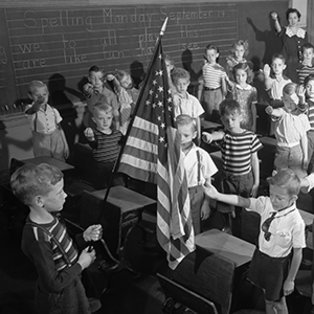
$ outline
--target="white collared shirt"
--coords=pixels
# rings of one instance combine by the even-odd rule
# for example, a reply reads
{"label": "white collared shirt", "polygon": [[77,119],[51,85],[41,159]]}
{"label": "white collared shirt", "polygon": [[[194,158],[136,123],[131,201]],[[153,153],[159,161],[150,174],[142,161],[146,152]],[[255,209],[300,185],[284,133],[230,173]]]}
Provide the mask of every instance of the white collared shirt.
{"label": "white collared shirt", "polygon": [[[41,108],[35,113],[27,116],[31,124],[31,129],[36,132],[44,134],[50,134],[56,130],[58,124],[62,121],[62,117],[60,115],[59,111],[55,108],[51,107],[48,103],[45,108]],[[28,105],[30,106],[26,106],[26,110],[24,111],[27,111],[33,105]]]}
{"label": "white collared shirt", "polygon": [[198,99],[194,96],[186,92],[185,97],[183,97],[180,95],[176,93],[173,95],[174,111],[175,117],[182,114],[186,114],[192,117],[193,118],[197,118],[204,113],[204,110]]}
{"label": "white collared shirt", "polygon": [[276,214],[270,225],[269,230],[271,234],[269,241],[266,241],[264,237],[264,232],[262,229],[262,225],[266,219],[270,217],[273,212],[275,212],[269,197],[262,196],[257,198],[250,198],[250,207],[246,210],[257,212],[261,216],[259,240],[258,239],[259,250],[271,257],[285,257],[291,252],[292,248],[302,248],[306,247],[305,236],[305,224],[295,204],[277,213]]}
{"label": "white collared shirt", "polygon": [[270,78],[271,82],[270,92],[271,94],[272,99],[277,100],[281,100],[283,95],[283,89],[285,85],[291,82],[292,81],[288,78],[282,77],[280,81],[279,81],[275,78]]}
{"label": "white collared shirt", "polygon": [[[218,172],[218,170],[215,164],[210,156],[206,151],[199,147],[194,144],[189,152],[185,155],[184,160],[184,166],[186,171],[188,187],[193,187],[198,185],[203,184],[211,177]],[[198,180],[198,169],[199,165],[198,162],[197,151],[199,151],[200,159],[200,183]]]}

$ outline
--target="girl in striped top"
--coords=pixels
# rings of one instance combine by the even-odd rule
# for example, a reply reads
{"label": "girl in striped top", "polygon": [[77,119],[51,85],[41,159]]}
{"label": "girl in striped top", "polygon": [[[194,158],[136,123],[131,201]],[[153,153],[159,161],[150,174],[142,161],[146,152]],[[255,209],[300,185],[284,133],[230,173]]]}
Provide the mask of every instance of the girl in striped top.
{"label": "girl in striped top", "polygon": [[199,83],[198,98],[203,104],[207,117],[207,119],[214,120],[219,122],[219,105],[226,95],[227,90],[226,85],[226,73],[223,67],[217,63],[219,55],[219,50],[216,46],[208,45],[205,50],[205,63],[202,69],[202,78]]}
{"label": "girl in striped top", "polygon": [[[47,164],[36,165],[32,164],[25,164],[14,172],[11,178],[11,185],[13,193],[29,208],[30,212],[23,230],[22,241],[22,249],[25,254],[35,265],[38,276],[38,282],[36,286],[35,302],[37,313],[89,314],[94,311],[90,306],[81,281],[81,272],[95,261],[95,251],[86,249],[79,253],[68,234],[66,229],[56,216],[62,209],[67,195],[63,189],[64,185],[63,174],[58,168]],[[102,225],[94,225],[87,228],[80,237],[82,248],[87,247],[89,241],[98,241],[102,235]]]}
{"label": "girl in striped top", "polygon": [[[220,114],[225,130],[212,133],[202,132],[203,140],[207,143],[218,140],[222,140],[222,150],[223,172],[222,189],[227,194],[232,193],[247,197],[251,196],[256,197],[259,185],[259,162],[257,154],[258,150],[261,149],[262,145],[256,135],[250,131],[246,130],[241,127],[242,117],[242,112],[239,104],[236,100],[226,99],[220,105]],[[235,218],[232,224],[232,233],[237,236],[241,236],[240,228],[241,224],[241,213],[242,209],[236,209],[233,207],[229,207],[222,210],[225,213],[230,213]]]}
{"label": "girl in striped top", "polygon": [[307,133],[308,141],[308,161],[309,159],[308,173],[309,173],[313,172],[314,168],[314,74],[311,74],[305,78],[304,83],[306,100],[308,109],[307,110],[308,117],[310,124],[310,129]]}

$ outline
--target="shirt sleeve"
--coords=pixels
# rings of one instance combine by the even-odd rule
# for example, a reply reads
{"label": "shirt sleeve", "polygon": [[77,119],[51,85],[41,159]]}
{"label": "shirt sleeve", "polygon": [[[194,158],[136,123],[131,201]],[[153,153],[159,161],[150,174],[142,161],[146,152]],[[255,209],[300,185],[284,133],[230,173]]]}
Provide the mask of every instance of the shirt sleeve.
{"label": "shirt sleeve", "polygon": [[299,221],[298,219],[297,222],[294,227],[292,233],[292,247],[295,248],[304,248],[306,247],[305,232],[305,224],[301,217]]}
{"label": "shirt sleeve", "polygon": [[194,118],[200,117],[205,111],[204,110],[202,106],[197,98],[193,96],[193,102],[192,107],[193,105],[193,110]]}
{"label": "shirt sleeve", "polygon": [[255,134],[253,134],[251,146],[251,152],[254,153],[260,150],[263,146],[259,139],[258,138]]}
{"label": "shirt sleeve", "polygon": [[56,108],[52,108],[53,112],[54,110],[56,124],[59,124],[62,120],[62,118],[59,112]]}
{"label": "shirt sleeve", "polygon": [[255,103],[253,104],[257,103],[257,90],[254,86],[252,89],[251,99],[251,103]]}
{"label": "shirt sleeve", "polygon": [[201,171],[206,181],[211,177],[218,172],[218,170],[215,164],[210,156],[206,151],[199,149],[201,160],[200,159],[201,165]]}

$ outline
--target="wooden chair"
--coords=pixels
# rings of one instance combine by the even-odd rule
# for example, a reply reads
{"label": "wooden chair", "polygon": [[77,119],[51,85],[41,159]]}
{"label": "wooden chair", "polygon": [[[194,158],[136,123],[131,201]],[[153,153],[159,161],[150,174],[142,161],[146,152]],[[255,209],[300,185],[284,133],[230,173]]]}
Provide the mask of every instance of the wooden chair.
{"label": "wooden chair", "polygon": [[[214,313],[228,314],[231,308],[233,281],[234,276],[235,264],[229,260],[217,256],[201,248],[197,247],[196,251],[190,254],[179,264],[174,271],[168,268],[160,270],[157,275],[166,295],[185,305],[198,313]],[[207,312],[203,308],[207,310]]]}
{"label": "wooden chair", "polygon": [[180,302],[192,310],[200,314],[218,314],[217,308],[213,302],[188,289],[182,285],[178,283],[171,280],[165,276],[157,272],[157,276],[161,285],[163,289],[166,293],[166,298],[168,293],[172,296],[166,299],[164,307],[168,309],[164,312],[171,312],[174,305],[175,300],[180,300]]}

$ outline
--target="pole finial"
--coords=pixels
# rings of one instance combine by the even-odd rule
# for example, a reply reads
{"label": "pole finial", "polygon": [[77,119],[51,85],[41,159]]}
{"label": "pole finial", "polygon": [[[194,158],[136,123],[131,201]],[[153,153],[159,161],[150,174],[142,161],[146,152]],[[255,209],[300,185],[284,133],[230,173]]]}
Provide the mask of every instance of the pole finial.
{"label": "pole finial", "polygon": [[165,32],[167,25],[168,21],[168,17],[167,16],[163,24],[160,32],[160,36],[163,36]]}

